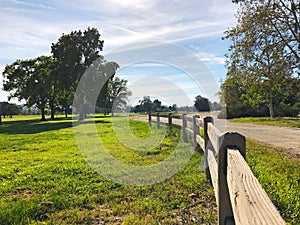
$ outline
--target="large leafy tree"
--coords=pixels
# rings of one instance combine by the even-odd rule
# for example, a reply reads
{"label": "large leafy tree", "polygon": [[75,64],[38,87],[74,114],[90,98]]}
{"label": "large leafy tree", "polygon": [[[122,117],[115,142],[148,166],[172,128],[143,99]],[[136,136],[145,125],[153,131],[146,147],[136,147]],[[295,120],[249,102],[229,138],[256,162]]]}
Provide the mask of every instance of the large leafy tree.
{"label": "large leafy tree", "polygon": [[100,35],[99,31],[95,28],[89,28],[84,31],[74,31],[69,34],[63,34],[59,39],[57,43],[53,44],[51,48],[53,56],[57,61],[57,68],[54,73],[56,79],[58,83],[60,99],[60,103],[63,107],[66,113],[67,118],[67,113],[72,103],[77,85],[82,76],[87,68],[97,59],[101,57],[100,52],[103,48],[104,41],[100,39]]}
{"label": "large leafy tree", "polygon": [[199,95],[195,97],[194,106],[197,110],[198,112],[209,111],[210,111],[210,104],[208,99],[203,97],[200,95]]}
{"label": "large leafy tree", "polygon": [[77,112],[79,112],[79,120],[83,120],[89,112],[95,112],[95,107],[102,108],[102,111],[108,112],[110,111],[109,107],[110,99],[109,100],[110,95],[109,84],[113,78],[115,74],[118,67],[119,67],[117,63],[113,62],[109,62],[100,58],[91,64],[84,74],[82,79],[79,84],[77,88],[76,93],[74,96],[73,106],[75,106]]}
{"label": "large leafy tree", "polygon": [[37,105],[41,112],[41,120],[45,120],[45,111],[47,104],[49,100],[53,96],[50,90],[52,89],[51,80],[51,74],[53,67],[54,63],[52,57],[46,56],[42,56],[37,58],[28,60],[18,60],[11,64],[6,66],[3,73],[4,79],[4,90],[10,92],[9,98],[16,98],[20,101],[25,100],[28,106]]}
{"label": "large leafy tree", "polygon": [[298,22],[300,9],[299,1],[278,1],[274,0],[262,1],[247,1],[235,1],[239,3],[238,21],[238,25],[225,33],[225,37],[231,41],[231,45],[227,57],[227,66],[228,70],[227,77],[222,86],[222,90],[223,98],[227,106],[227,112],[231,117],[245,115],[264,115],[267,107],[271,117],[291,113],[294,106],[298,100],[288,95],[293,94],[292,87],[294,80],[299,78],[299,20]]}
{"label": "large leafy tree", "polygon": [[108,85],[108,105],[109,109],[111,109],[112,116],[114,115],[114,111],[118,109],[119,107],[126,106],[128,97],[129,96],[131,95],[131,91],[128,90],[127,85],[127,80],[116,77],[111,80],[109,80]]}
{"label": "large leafy tree", "polygon": [[19,105],[18,107],[17,105],[6,102],[0,102],[0,126],[2,123],[2,115],[5,119],[6,116],[8,116],[12,117],[12,115],[16,115],[21,113],[21,109]]}

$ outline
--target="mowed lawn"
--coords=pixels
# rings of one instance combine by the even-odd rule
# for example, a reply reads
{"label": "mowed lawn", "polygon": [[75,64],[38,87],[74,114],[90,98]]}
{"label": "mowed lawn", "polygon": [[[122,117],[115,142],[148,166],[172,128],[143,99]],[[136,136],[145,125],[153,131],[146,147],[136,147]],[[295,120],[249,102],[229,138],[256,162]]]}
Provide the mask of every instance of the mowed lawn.
{"label": "mowed lawn", "polygon": [[[19,225],[24,224],[215,224],[217,219],[216,210],[216,205],[212,187],[204,174],[198,170],[201,157],[199,153],[194,154],[188,164],[175,175],[163,182],[146,186],[132,186],[124,185],[111,181],[100,175],[87,164],[77,146],[74,136],[71,119],[58,118],[53,121],[40,122],[38,116],[17,116],[12,119],[4,118],[0,129],[0,224],[6,225],[13,224]],[[180,135],[179,131],[167,132],[160,145],[152,149],[141,151],[130,149],[121,143],[115,135],[112,127],[111,118],[98,116],[96,124],[99,135],[110,153],[124,162],[135,164],[151,165],[166,158],[172,153],[178,142]],[[150,132],[147,123],[130,121],[130,126],[133,134],[143,142]],[[183,150],[191,146],[187,144],[179,147]]]}
{"label": "mowed lawn", "polygon": [[[0,225],[17,224],[134,224],[215,224],[217,220],[217,212],[213,188],[199,167],[201,160],[201,155],[196,151],[184,168],[167,180],[152,185],[142,186],[130,186],[111,181],[100,175],[87,164],[78,147],[75,139],[71,120],[60,117],[53,121],[40,122],[38,116],[17,116],[12,119],[4,118],[0,130]],[[300,158],[292,158],[281,149],[247,140],[247,161],[256,176],[288,224],[300,224]],[[111,118],[97,115],[96,120],[97,131],[109,153],[122,162],[136,166],[145,165],[152,165],[167,158],[174,152],[174,148],[184,151],[191,150],[190,144],[178,144],[180,137],[180,132],[175,130],[171,132],[167,131],[159,145],[147,150],[134,150],[121,143],[115,132]],[[141,141],[133,144],[142,148],[151,132],[146,122],[130,121],[131,134]],[[84,129],[87,124],[77,125]],[[85,123],[89,123],[92,119],[87,119]],[[159,136],[163,131],[156,131]]]}
{"label": "mowed lawn", "polygon": [[247,123],[263,125],[276,126],[293,127],[300,128],[300,118],[298,117],[278,117],[274,118],[266,117],[249,117],[245,118],[237,118],[230,120],[233,122]]}

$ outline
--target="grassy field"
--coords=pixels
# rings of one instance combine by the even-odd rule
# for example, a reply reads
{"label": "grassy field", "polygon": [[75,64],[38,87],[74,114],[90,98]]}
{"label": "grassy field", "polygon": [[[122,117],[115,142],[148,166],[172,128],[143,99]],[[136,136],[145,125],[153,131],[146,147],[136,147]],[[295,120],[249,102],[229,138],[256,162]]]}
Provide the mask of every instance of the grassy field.
{"label": "grassy field", "polygon": [[[23,224],[216,224],[216,206],[212,188],[210,184],[205,178],[204,174],[199,172],[199,163],[202,157],[197,153],[192,157],[188,165],[174,176],[164,182],[153,185],[136,187],[123,185],[111,181],[97,174],[86,162],[79,151],[73,135],[72,120],[66,120],[62,118],[47,122],[40,122],[37,117],[27,117],[6,118],[0,129],[0,225],[14,224],[18,225]],[[99,135],[103,137],[106,147],[114,156],[123,161],[137,165],[141,163],[146,164],[151,164],[163,159],[171,153],[179,138],[179,133],[168,133],[162,142],[157,148],[146,151],[134,151],[121,144],[113,134],[111,119],[107,117],[98,117],[97,124]],[[149,135],[149,129],[146,123],[131,121],[132,132],[142,140]]]}
{"label": "grassy field", "polygon": [[291,224],[296,225],[300,224],[300,158],[293,158],[284,151],[284,149],[275,148],[269,145],[256,142],[251,140],[247,140],[247,162],[269,196],[274,204],[276,205],[285,221]]}
{"label": "grassy field", "polygon": [[[204,173],[199,171],[199,164],[201,157],[199,153],[194,154],[187,165],[175,175],[163,182],[151,185],[134,187],[120,184],[109,180],[95,172],[86,162],[78,148],[74,136],[71,119],[58,118],[53,121],[41,122],[37,116],[21,116],[11,119],[4,119],[0,129],[0,225],[17,224],[142,224],[215,224],[217,219],[215,199],[212,186],[206,179]],[[300,160],[291,158],[281,150],[252,141],[247,141],[247,160],[249,164],[285,220],[290,224],[300,224]],[[141,151],[130,149],[120,142],[114,133],[111,118],[98,116],[96,123],[97,130],[108,152],[120,161],[135,165],[151,165],[163,160],[172,154],[180,136],[179,131],[167,132],[160,145],[149,150]],[[130,121],[131,132],[143,143],[150,133],[147,123],[134,121]],[[191,146],[187,144],[178,146],[183,152]]]}
{"label": "grassy field", "polygon": [[249,117],[245,118],[235,118],[230,121],[234,122],[247,123],[265,125],[276,126],[295,127],[300,128],[300,118],[298,117],[280,117],[276,118],[264,117]]}

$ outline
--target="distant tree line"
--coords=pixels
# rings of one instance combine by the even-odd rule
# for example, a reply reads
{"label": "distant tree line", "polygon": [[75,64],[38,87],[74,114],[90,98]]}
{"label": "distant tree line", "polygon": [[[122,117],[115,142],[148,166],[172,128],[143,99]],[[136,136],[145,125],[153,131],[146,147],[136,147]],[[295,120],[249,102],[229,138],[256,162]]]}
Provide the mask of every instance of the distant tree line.
{"label": "distant tree line", "polygon": [[139,104],[131,108],[131,112],[139,113],[144,112],[148,113],[153,112],[197,112],[195,111],[201,112],[205,112],[213,110],[221,110],[223,106],[219,103],[215,102],[213,103],[211,102],[206,98],[199,95],[195,97],[194,105],[192,106],[184,106],[178,107],[175,103],[171,106],[162,105],[162,103],[159,99],[155,99],[152,103],[150,96],[144,96],[142,100],[139,103]]}
{"label": "distant tree line", "polygon": [[[107,112],[111,111],[112,102],[119,95],[118,104],[124,104],[124,100],[130,93],[126,87],[127,81],[114,76],[119,66],[116,62],[108,62],[100,54],[103,48],[104,41],[100,39],[100,34],[96,28],[89,28],[84,31],[73,31],[69,34],[63,34],[59,39],[57,43],[53,43],[51,47],[51,56],[41,56],[34,59],[24,60],[17,60],[13,63],[6,66],[3,73],[4,81],[3,90],[10,92],[9,99],[16,98],[20,101],[25,99],[27,107],[37,106],[41,113],[41,120],[45,120],[45,115],[46,109],[50,109],[51,119],[53,119],[57,110],[64,110],[66,118],[70,112],[77,86],[86,69],[93,64],[98,63],[93,67],[97,66],[97,76],[110,76],[106,81],[98,97],[96,107],[98,111]],[[78,104],[78,110],[80,115],[80,119],[83,119],[87,113],[91,111],[90,107],[90,103],[86,101],[86,96],[91,93],[84,93]],[[100,90],[90,90],[96,92]]]}
{"label": "distant tree line", "polygon": [[221,95],[223,103],[226,104],[226,111],[223,115],[230,118],[234,117],[251,116],[295,116],[299,113],[300,105],[300,81],[299,77],[300,73],[300,0],[269,0],[265,1],[255,0],[233,0],[238,6],[237,18],[238,22],[237,26],[226,31],[224,39],[232,41],[227,56],[227,75],[225,80],[221,87]]}
{"label": "distant tree line", "polygon": [[153,112],[170,112],[177,111],[177,107],[176,104],[175,104],[171,106],[162,105],[162,103],[159,99],[155,99],[152,103],[152,99],[151,101],[150,96],[145,96],[142,98],[144,99],[139,101],[139,104],[131,108],[131,112],[140,113],[144,112],[148,113]]}
{"label": "distant tree line", "polygon": [[16,105],[17,104],[13,104],[6,102],[0,102],[0,125],[2,122],[2,117],[10,117],[10,119],[13,115],[17,115],[21,113],[21,107]]}

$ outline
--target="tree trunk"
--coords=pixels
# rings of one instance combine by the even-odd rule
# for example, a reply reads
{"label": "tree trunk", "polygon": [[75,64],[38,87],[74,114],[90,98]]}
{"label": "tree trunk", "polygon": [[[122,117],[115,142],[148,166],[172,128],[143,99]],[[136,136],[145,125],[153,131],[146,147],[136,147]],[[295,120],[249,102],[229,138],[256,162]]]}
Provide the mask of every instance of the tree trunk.
{"label": "tree trunk", "polygon": [[65,107],[65,118],[68,118],[68,109],[69,108]]}
{"label": "tree trunk", "polygon": [[41,109],[41,121],[46,121],[45,114],[45,109],[43,106]]}
{"label": "tree trunk", "polygon": [[0,125],[2,125],[2,115],[0,113]]}
{"label": "tree trunk", "polygon": [[50,106],[50,108],[51,114],[50,112],[51,116],[51,120],[54,120],[55,118],[55,107],[54,106]]}
{"label": "tree trunk", "polygon": [[54,120],[55,118],[55,110],[52,110],[51,108],[51,120]]}
{"label": "tree trunk", "polygon": [[275,117],[274,108],[272,99],[271,101],[270,99],[269,106],[270,117],[273,118]]}

